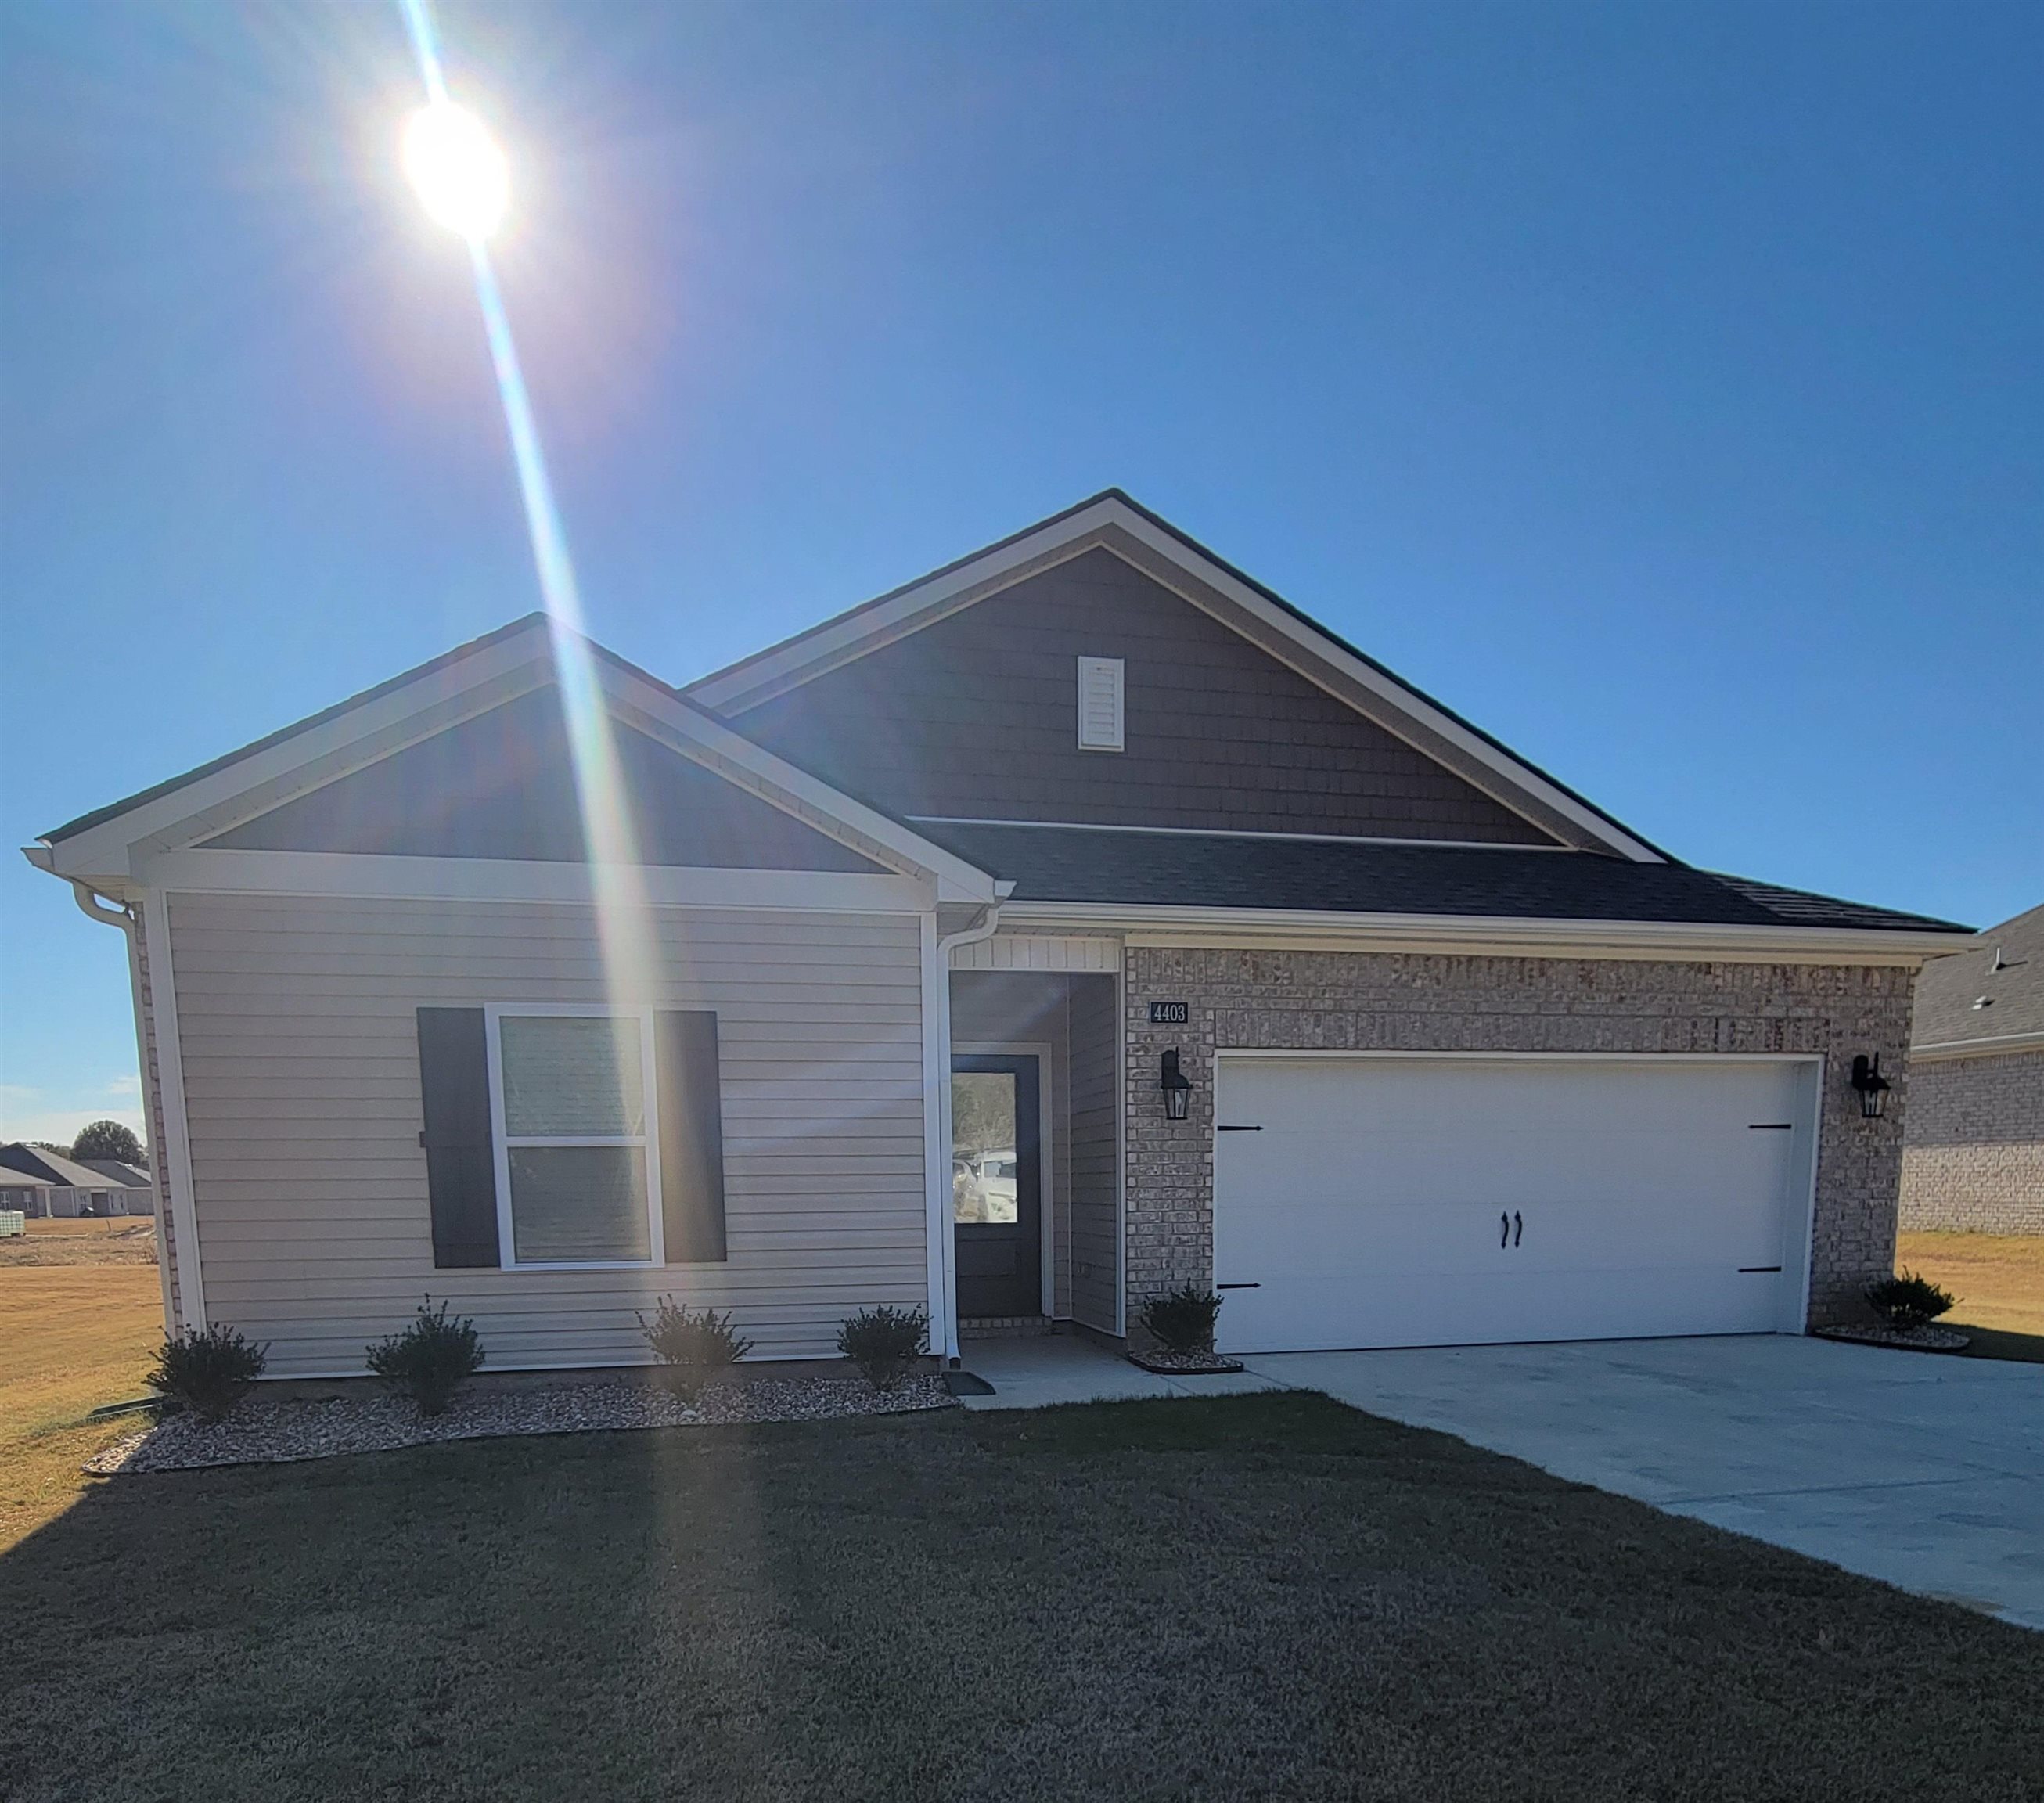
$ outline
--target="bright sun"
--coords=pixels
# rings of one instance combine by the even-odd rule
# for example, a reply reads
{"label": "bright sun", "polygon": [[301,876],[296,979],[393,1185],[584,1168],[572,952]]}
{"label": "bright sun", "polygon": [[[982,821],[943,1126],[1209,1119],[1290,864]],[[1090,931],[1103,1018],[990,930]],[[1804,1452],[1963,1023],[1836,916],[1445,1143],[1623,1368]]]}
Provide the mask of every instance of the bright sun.
{"label": "bright sun", "polygon": [[414,114],[405,131],[403,158],[406,171],[430,217],[474,242],[487,238],[501,221],[509,199],[509,167],[504,153],[482,123],[467,110],[443,98]]}

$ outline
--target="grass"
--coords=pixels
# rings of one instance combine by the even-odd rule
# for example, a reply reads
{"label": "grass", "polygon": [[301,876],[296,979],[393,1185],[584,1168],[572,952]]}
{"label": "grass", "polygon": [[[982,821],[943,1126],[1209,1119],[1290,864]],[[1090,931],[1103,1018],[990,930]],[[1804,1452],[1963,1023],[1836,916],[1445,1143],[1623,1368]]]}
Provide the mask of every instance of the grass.
{"label": "grass", "polygon": [[25,1234],[0,1239],[0,1270],[18,1265],[131,1264],[154,1267],[156,1261],[154,1221],[148,1217],[116,1217],[104,1219],[30,1218],[25,1224]]}
{"label": "grass", "polygon": [[1299,1394],[1000,1415],[467,1443],[303,1466],[119,1480],[0,1560],[0,1644],[37,1649],[11,1668],[0,1756],[17,1799],[655,1799],[1239,1798],[1809,1800],[1922,1793],[2011,1803],[2044,1786],[2044,1639],[1424,1433]]}
{"label": "grass", "polygon": [[1940,1324],[1961,1328],[1973,1339],[1969,1351],[1977,1355],[2044,1363],[2044,1236],[2005,1236],[1958,1232],[1903,1232],[1898,1237],[1896,1266],[1918,1272],[1952,1291],[1959,1301]]}
{"label": "grass", "polygon": [[[0,1263],[0,1552],[63,1513],[94,1484],[79,1470],[83,1459],[136,1427],[132,1420],[87,1424],[82,1418],[94,1407],[144,1394],[140,1380],[163,1336],[160,1290],[152,1251],[148,1263]],[[102,1228],[101,1222],[36,1221],[32,1228]],[[90,1244],[88,1235],[50,1235],[60,1247]]]}

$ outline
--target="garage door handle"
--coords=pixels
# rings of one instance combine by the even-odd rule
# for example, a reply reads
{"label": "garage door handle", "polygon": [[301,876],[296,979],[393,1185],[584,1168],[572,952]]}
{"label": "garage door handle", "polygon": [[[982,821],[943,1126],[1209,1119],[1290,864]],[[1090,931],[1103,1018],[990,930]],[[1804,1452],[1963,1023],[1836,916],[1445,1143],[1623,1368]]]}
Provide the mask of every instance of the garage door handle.
{"label": "garage door handle", "polygon": [[1501,1226],[1500,1247],[1508,1247],[1510,1241],[1510,1218],[1508,1213],[1501,1213],[1500,1219]]}
{"label": "garage door handle", "polygon": [[1514,1231],[1512,1242],[1515,1247],[1519,1244],[1523,1233],[1523,1216],[1517,1211],[1513,1213]]}
{"label": "garage door handle", "polygon": [[1261,1287],[1260,1282],[1251,1282],[1222,1283],[1214,1286],[1216,1290],[1248,1290]]}

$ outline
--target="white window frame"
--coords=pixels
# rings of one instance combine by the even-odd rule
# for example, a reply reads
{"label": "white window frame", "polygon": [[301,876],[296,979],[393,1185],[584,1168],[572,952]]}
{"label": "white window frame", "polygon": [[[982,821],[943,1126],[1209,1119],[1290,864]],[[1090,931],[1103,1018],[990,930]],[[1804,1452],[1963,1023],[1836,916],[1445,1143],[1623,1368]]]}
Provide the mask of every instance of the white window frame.
{"label": "white window frame", "polygon": [[[509,1271],[570,1271],[650,1269],[665,1265],[665,1253],[653,1014],[652,1008],[572,1004],[488,1004],[484,1009],[501,1268]],[[640,1029],[645,1132],[640,1136],[520,1136],[514,1139],[507,1132],[499,1024],[506,1017],[586,1017],[602,1020],[636,1019]],[[644,1259],[521,1261],[517,1259],[509,1169],[509,1152],[513,1146],[644,1148],[651,1256]]]}
{"label": "white window frame", "polygon": [[[1118,753],[1124,751],[1126,737],[1125,663],[1123,659],[1082,655],[1077,658],[1078,749],[1086,752]],[[1089,738],[1087,724],[1088,690],[1096,679],[1108,682],[1112,690],[1113,717],[1112,738]]]}

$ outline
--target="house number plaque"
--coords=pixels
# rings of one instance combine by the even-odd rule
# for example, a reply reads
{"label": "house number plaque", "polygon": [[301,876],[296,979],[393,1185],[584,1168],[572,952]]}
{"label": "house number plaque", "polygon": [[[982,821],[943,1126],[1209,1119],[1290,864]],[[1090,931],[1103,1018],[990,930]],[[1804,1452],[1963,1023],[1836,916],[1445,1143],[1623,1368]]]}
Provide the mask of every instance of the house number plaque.
{"label": "house number plaque", "polygon": [[1189,1024],[1189,1004],[1184,1001],[1152,1001],[1149,1005],[1149,1018],[1151,1024],[1174,1025]]}

